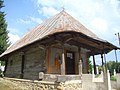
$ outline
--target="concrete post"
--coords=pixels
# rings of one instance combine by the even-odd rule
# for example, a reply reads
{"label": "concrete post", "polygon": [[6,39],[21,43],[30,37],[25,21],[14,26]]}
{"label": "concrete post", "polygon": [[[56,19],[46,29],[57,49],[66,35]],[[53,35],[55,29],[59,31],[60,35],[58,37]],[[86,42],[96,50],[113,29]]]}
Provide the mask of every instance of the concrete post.
{"label": "concrete post", "polygon": [[114,75],[116,78],[116,70],[114,68]]}
{"label": "concrete post", "polygon": [[61,71],[61,75],[65,75],[65,61],[64,50],[64,46],[62,49],[62,58]]}
{"label": "concrete post", "polygon": [[94,72],[94,68],[92,68],[92,82],[94,82],[95,76]]}
{"label": "concrete post", "polygon": [[120,90],[120,73],[117,73],[116,77],[117,79],[117,90]]}
{"label": "concrete post", "polygon": [[97,74],[99,74],[98,65],[96,68]]}
{"label": "concrete post", "polygon": [[111,87],[110,76],[109,70],[107,70],[108,82],[108,90],[111,90]]}
{"label": "concrete post", "polygon": [[103,71],[101,71],[101,74],[103,82],[104,82],[104,78]]}

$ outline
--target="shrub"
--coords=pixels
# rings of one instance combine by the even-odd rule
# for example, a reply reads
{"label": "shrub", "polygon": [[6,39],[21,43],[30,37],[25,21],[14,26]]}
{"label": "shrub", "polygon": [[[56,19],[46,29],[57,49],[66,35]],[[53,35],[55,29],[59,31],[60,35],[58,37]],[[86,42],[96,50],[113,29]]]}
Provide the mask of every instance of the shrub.
{"label": "shrub", "polygon": [[116,77],[112,75],[110,79],[113,81],[116,81],[117,80]]}

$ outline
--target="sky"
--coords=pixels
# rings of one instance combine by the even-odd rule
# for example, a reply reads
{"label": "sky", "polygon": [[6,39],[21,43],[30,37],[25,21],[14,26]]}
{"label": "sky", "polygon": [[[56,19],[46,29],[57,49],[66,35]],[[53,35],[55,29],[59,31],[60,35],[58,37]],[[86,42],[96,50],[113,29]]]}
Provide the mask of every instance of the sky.
{"label": "sky", "polygon": [[[66,12],[67,12],[71,15],[86,27],[94,33],[99,37],[110,42],[115,45],[119,47],[118,39],[115,33],[120,33],[120,0],[4,0],[4,5],[6,6],[2,9],[6,14],[5,18],[8,25],[7,29],[9,32],[9,39],[12,44],[14,43],[22,37],[23,37],[24,34],[50,17],[53,16],[58,13],[64,8]],[[106,60],[109,61],[115,61],[115,58],[114,51],[113,51],[106,55]],[[99,56],[96,57],[96,61],[99,65],[101,60],[100,60]],[[120,57],[120,50],[118,50],[117,53],[118,58]],[[118,61],[120,62],[120,60],[118,59]]]}

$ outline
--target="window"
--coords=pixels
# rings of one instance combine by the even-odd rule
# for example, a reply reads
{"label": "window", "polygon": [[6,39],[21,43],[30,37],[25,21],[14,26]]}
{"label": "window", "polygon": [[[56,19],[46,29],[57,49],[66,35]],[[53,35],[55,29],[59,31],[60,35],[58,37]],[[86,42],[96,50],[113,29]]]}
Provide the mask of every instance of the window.
{"label": "window", "polygon": [[68,58],[73,59],[73,54],[71,53],[67,53],[67,57],[70,57]]}

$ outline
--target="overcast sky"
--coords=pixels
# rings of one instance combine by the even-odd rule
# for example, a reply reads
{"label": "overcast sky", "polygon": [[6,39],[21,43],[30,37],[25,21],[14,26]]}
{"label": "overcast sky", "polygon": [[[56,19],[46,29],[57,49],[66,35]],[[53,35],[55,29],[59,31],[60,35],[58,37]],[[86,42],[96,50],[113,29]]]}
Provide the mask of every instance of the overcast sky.
{"label": "overcast sky", "polygon": [[[6,18],[5,16],[8,25],[7,30],[9,31],[9,35],[11,43],[14,43],[22,37],[25,33],[33,28],[45,20],[54,15],[60,12],[63,8],[64,7],[66,12],[67,12],[80,22],[86,27],[96,34],[97,36],[110,42],[118,46],[118,42],[117,38],[114,34],[120,32],[120,0],[4,0],[4,3],[5,7],[1,10],[5,11],[6,15]],[[107,55],[107,60],[115,60],[114,53],[114,52],[111,53]],[[119,59],[120,57],[120,51],[116,51],[118,52]],[[99,61],[98,57],[97,60]]]}

